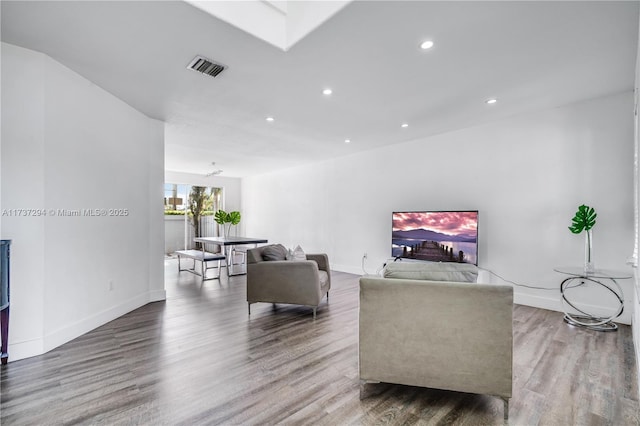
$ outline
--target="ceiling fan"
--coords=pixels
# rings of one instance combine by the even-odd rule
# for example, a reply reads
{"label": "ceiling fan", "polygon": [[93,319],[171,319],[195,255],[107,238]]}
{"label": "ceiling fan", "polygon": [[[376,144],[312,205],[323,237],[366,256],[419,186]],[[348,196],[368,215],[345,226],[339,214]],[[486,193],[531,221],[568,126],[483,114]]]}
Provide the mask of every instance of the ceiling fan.
{"label": "ceiling fan", "polygon": [[[218,175],[222,173],[224,171],[220,169],[215,169],[210,172],[205,174],[205,177],[209,177]],[[213,162],[211,164],[212,166],[216,166],[214,165],[217,163]]]}

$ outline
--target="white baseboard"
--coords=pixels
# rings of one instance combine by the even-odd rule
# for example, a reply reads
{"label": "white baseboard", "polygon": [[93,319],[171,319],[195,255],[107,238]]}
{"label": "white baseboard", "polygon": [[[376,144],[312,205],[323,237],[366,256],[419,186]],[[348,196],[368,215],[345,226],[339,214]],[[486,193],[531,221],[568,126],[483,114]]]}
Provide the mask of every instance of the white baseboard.
{"label": "white baseboard", "polygon": [[[361,267],[356,267],[347,265],[335,264],[330,264],[330,268],[335,271],[343,272],[352,274],[357,275],[367,275],[363,271]],[[369,275],[370,274],[374,274],[376,272],[374,271],[367,271]]]}
{"label": "white baseboard", "polygon": [[[514,303],[544,309],[560,312],[564,312],[559,292],[556,297],[548,296],[542,296],[520,293],[515,287],[514,292]],[[625,310],[621,316],[613,321],[617,323],[629,325],[631,324],[631,316],[628,301],[625,301]],[[588,312],[597,312],[602,310],[601,306],[585,304],[581,304],[577,306]]]}
{"label": "white baseboard", "polygon": [[23,342],[10,343],[8,348],[9,356],[9,362],[40,355],[47,352],[119,317],[151,302],[166,300],[166,294],[164,290],[158,290],[151,292],[141,294],[118,305],[97,313],[74,323],[58,329],[51,332],[41,338]]}
{"label": "white baseboard", "polygon": [[153,302],[162,301],[166,300],[166,292],[163,288],[162,290],[158,290],[150,291],[149,294],[148,303]]}
{"label": "white baseboard", "polygon": [[15,361],[27,358],[45,353],[43,339],[41,338],[20,342],[10,343],[8,346],[9,362]]}
{"label": "white baseboard", "polygon": [[67,342],[115,319],[144,305],[149,302],[149,295],[144,293],[117,305],[100,312],[47,334],[44,339],[44,348],[45,352],[55,348]]}
{"label": "white baseboard", "polygon": [[561,312],[563,311],[561,302],[558,294],[558,298],[546,296],[530,295],[532,294],[521,293],[516,289],[514,289],[514,303],[534,307]]}

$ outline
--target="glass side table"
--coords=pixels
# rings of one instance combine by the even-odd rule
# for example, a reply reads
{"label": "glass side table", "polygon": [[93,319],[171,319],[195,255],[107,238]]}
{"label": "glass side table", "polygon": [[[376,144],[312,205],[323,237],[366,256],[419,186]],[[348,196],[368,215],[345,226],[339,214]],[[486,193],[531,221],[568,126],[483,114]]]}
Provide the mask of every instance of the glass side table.
{"label": "glass side table", "polygon": [[[576,326],[580,326],[599,331],[616,331],[618,327],[612,320],[620,316],[624,309],[624,303],[623,292],[617,280],[633,278],[631,272],[600,269],[586,273],[582,267],[557,267],[553,270],[568,276],[560,283],[560,289],[562,302],[565,315],[563,321]],[[567,290],[573,289],[586,285],[588,281],[600,286],[613,294],[618,304],[615,312],[611,316],[607,317],[595,315],[577,307],[567,296]],[[570,313],[568,307],[572,308],[581,314]]]}

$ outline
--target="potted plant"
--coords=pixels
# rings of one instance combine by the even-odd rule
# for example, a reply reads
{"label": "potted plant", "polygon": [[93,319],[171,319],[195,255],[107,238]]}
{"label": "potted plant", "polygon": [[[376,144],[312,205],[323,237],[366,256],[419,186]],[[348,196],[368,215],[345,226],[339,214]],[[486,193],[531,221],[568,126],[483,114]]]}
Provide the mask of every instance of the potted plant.
{"label": "potted plant", "polygon": [[232,225],[237,226],[241,219],[241,214],[237,211],[226,212],[221,209],[215,212],[214,217],[216,223],[223,226],[223,231],[224,237],[230,237],[230,229]]}
{"label": "potted plant", "polygon": [[584,267],[585,273],[592,273],[596,270],[591,258],[592,244],[592,237],[591,230],[596,222],[597,214],[593,208],[586,205],[580,205],[572,220],[572,225],[568,227],[571,232],[575,234],[578,234],[586,230],[585,245],[585,263]]}

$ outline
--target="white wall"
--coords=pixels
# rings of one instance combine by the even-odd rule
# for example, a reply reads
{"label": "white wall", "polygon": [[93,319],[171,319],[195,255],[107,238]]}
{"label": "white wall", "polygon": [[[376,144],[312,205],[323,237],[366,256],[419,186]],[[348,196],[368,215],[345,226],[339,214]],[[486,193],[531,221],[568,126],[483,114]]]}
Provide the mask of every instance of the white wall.
{"label": "white wall", "polygon": [[[640,366],[640,275],[638,272],[638,251],[640,243],[640,172],[638,163],[640,152],[640,118],[638,113],[640,90],[640,33],[639,36],[638,51],[636,60],[634,100],[634,181],[635,210],[634,208],[635,230],[634,267],[634,284],[635,284],[633,301],[632,322],[633,339],[634,339],[636,358],[636,367]],[[640,371],[637,375],[639,393],[640,391]]]}
{"label": "white wall", "polygon": [[[631,270],[625,263],[633,248],[633,102],[631,93],[624,93],[448,133],[325,162],[242,179],[242,198],[247,234],[292,246],[299,244],[308,252],[321,251],[328,253],[333,269],[360,274],[362,253],[368,253],[367,272],[372,274],[389,258],[391,249],[391,213],[400,210],[442,210],[479,209],[479,266],[521,284],[551,288],[547,291],[516,287],[515,302],[561,310],[558,287],[562,276],[553,271],[554,266],[583,264],[584,235],[572,235],[567,228],[578,206],[583,203],[593,206],[599,215],[594,230],[594,258],[596,267]],[[622,283],[627,306],[620,320],[629,324],[632,279]],[[581,293],[579,303],[601,306],[603,299],[588,289]]]}
{"label": "white wall", "polygon": [[[2,43],[2,146],[1,189],[3,213],[2,222],[2,238],[12,239],[11,276],[11,311],[9,357],[14,360],[42,353],[149,302],[164,299],[163,254],[163,204],[164,128],[162,123],[148,118],[90,82],[45,55]],[[62,216],[60,210],[102,209],[127,209],[125,216]],[[15,215],[13,209],[39,209],[47,214],[39,217]]]}

